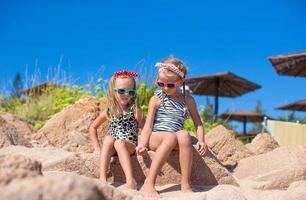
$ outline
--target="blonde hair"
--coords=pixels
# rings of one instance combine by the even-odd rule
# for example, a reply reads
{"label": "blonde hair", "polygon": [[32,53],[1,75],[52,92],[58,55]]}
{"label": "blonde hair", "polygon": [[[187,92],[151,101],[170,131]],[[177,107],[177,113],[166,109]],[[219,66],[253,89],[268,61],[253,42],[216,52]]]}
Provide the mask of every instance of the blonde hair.
{"label": "blonde hair", "polygon": [[[163,73],[168,77],[177,77],[177,80],[181,79],[182,80],[183,80],[183,96],[185,101],[186,89],[185,78],[187,74],[187,68],[185,64],[180,60],[172,56],[169,56],[169,57],[163,60],[162,63],[168,64],[172,64],[180,70],[184,75],[182,79],[180,76],[179,76],[174,72],[168,69],[165,69],[161,72]],[[158,74],[159,77],[159,73],[161,73],[160,71]]]}
{"label": "blonde hair", "polygon": [[[107,108],[106,112],[107,116],[107,119],[110,120],[117,115],[123,111],[121,110],[118,102],[115,96],[115,92],[114,89],[115,85],[115,81],[120,78],[121,79],[130,78],[132,81],[133,79],[134,87],[133,89],[136,89],[136,82],[134,78],[130,76],[126,75],[116,77],[114,76],[113,75],[109,83],[108,89],[106,95],[107,102],[106,104]],[[132,97],[131,101],[130,101],[128,106],[131,106],[133,113],[135,110],[135,108],[137,104],[137,95],[134,97]]]}

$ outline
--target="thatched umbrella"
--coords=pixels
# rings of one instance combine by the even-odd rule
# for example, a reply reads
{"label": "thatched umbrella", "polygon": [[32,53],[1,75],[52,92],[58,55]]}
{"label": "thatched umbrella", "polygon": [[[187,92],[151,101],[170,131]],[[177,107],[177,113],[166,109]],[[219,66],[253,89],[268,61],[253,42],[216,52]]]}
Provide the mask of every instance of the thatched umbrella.
{"label": "thatched umbrella", "polygon": [[302,52],[304,53],[284,54],[286,55],[271,56],[269,59],[270,62],[276,70],[279,75],[297,76],[306,77],[306,52]]}
{"label": "thatched umbrella", "polygon": [[306,99],[298,101],[295,102],[280,106],[281,107],[277,107],[277,109],[286,110],[302,111],[306,111]]}
{"label": "thatched umbrella", "polygon": [[43,82],[45,83],[42,83],[38,85],[32,87],[21,91],[21,94],[26,95],[34,94],[32,95],[37,96],[41,95],[42,92],[48,88],[53,88],[60,87],[52,83],[48,82]]}
{"label": "thatched umbrella", "polygon": [[220,118],[226,120],[230,120],[243,122],[243,134],[246,134],[246,123],[249,122],[262,122],[264,119],[265,115],[257,112],[251,111],[238,111],[234,112],[226,112],[220,115]]}
{"label": "thatched umbrella", "polygon": [[215,120],[218,115],[218,100],[219,96],[226,97],[235,97],[240,96],[251,91],[261,88],[261,86],[257,84],[240,77],[230,72],[226,72],[224,73],[220,73],[187,78],[186,83],[190,88],[193,94],[206,95],[215,97],[215,104],[214,108]]}

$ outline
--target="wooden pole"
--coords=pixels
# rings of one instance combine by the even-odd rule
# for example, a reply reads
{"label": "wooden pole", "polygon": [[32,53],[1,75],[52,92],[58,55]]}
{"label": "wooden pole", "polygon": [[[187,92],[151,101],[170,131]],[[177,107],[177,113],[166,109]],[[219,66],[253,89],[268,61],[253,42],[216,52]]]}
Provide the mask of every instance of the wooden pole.
{"label": "wooden pole", "polygon": [[218,114],[218,105],[219,101],[218,103],[219,99],[218,101],[219,96],[219,92],[220,80],[218,77],[215,81],[215,103],[214,116],[215,114],[214,118],[214,122],[218,121],[217,120]]}
{"label": "wooden pole", "polygon": [[245,136],[246,132],[246,122],[247,124],[246,116],[244,116],[243,119],[243,133]]}

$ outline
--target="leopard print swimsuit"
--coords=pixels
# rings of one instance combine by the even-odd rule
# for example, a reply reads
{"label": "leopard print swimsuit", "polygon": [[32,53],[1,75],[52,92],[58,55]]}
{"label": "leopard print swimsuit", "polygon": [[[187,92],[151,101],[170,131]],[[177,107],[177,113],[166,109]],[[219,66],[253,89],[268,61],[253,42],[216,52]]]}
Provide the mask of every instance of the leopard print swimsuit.
{"label": "leopard print swimsuit", "polygon": [[136,119],[134,115],[133,109],[130,107],[127,112],[121,115],[114,116],[110,122],[109,123],[109,132],[112,137],[116,139],[114,140],[122,139],[126,140],[136,145],[137,145],[138,137],[138,124]]}

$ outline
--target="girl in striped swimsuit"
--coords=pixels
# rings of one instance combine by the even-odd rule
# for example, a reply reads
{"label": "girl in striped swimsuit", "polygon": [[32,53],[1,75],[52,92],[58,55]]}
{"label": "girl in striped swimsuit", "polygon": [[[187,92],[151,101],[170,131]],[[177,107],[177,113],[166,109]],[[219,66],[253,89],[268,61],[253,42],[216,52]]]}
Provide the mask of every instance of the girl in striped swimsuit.
{"label": "girl in striped swimsuit", "polygon": [[[204,139],[204,129],[194,99],[189,95],[185,95],[185,78],[187,70],[185,64],[176,58],[170,57],[165,60],[161,63],[157,63],[158,73],[156,83],[160,88],[151,99],[149,104],[148,113],[139,144],[135,149],[139,153],[145,152],[148,148],[156,152],[151,164],[149,172],[141,191],[147,196],[152,197],[158,197],[158,194],[155,188],[155,184],[157,176],[172,150],[178,145],[179,149],[179,158],[181,170],[181,190],[184,192],[191,192],[190,181],[192,162],[192,149],[191,138],[188,132],[183,129],[183,125],[189,113],[196,127],[198,141],[196,145],[198,151],[200,155],[204,155],[207,149]],[[183,95],[179,91],[180,86],[183,86]]]}

